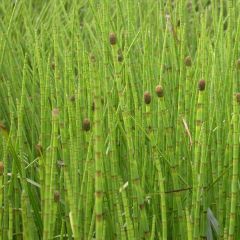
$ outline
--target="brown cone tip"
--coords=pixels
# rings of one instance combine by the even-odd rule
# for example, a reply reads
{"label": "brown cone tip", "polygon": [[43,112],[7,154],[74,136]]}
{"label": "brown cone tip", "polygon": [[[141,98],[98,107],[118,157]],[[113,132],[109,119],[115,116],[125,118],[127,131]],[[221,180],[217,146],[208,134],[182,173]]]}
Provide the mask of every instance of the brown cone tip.
{"label": "brown cone tip", "polygon": [[35,147],[39,155],[41,155],[43,151],[42,145],[39,143],[38,144],[37,143]]}
{"label": "brown cone tip", "polygon": [[0,129],[4,130],[8,130],[7,129],[4,123],[2,122],[0,122]]}
{"label": "brown cone tip", "polygon": [[118,62],[122,62],[124,60],[122,50],[120,49],[118,49]]}
{"label": "brown cone tip", "polygon": [[199,81],[198,86],[198,87],[200,91],[204,91],[205,90],[205,86],[206,84],[205,79],[204,81],[203,79]]}
{"label": "brown cone tip", "polygon": [[91,106],[92,111],[95,111],[95,102],[92,102],[92,108]]}
{"label": "brown cone tip", "polygon": [[52,61],[51,66],[52,70],[55,70],[55,63],[53,62]]}
{"label": "brown cone tip", "polygon": [[190,67],[192,65],[192,61],[190,56],[186,56],[188,57],[185,57],[184,62],[187,67]]}
{"label": "brown cone tip", "polygon": [[57,117],[59,114],[59,109],[58,108],[54,108],[52,111],[52,115],[53,117]]}
{"label": "brown cone tip", "polygon": [[151,94],[149,92],[145,92],[144,95],[144,100],[145,104],[150,104],[151,102]]}
{"label": "brown cone tip", "polygon": [[236,67],[239,71],[240,69],[240,60],[239,58],[236,62]]}
{"label": "brown cone tip", "polygon": [[109,34],[109,41],[111,45],[115,45],[117,43],[117,39],[116,34],[112,32],[112,33]]}
{"label": "brown cone tip", "polygon": [[1,160],[0,162],[0,175],[3,175],[4,171],[4,164]]}
{"label": "brown cone tip", "polygon": [[55,191],[54,194],[54,200],[55,202],[59,202],[60,198],[60,192],[59,191]]}
{"label": "brown cone tip", "polygon": [[96,60],[96,58],[94,54],[92,52],[90,55],[90,60],[93,64]]}
{"label": "brown cone tip", "polygon": [[90,121],[88,118],[86,118],[83,120],[82,127],[84,131],[89,131],[91,126]]}
{"label": "brown cone tip", "polygon": [[239,104],[240,102],[240,93],[237,93],[236,95],[236,99]]}
{"label": "brown cone tip", "polygon": [[72,102],[76,101],[75,100],[75,95],[73,95],[69,97],[69,100]]}
{"label": "brown cone tip", "polygon": [[162,86],[161,85],[157,85],[155,89],[155,91],[158,97],[163,97],[164,95],[164,91]]}
{"label": "brown cone tip", "polygon": [[118,54],[118,62],[123,62],[124,59],[122,53]]}

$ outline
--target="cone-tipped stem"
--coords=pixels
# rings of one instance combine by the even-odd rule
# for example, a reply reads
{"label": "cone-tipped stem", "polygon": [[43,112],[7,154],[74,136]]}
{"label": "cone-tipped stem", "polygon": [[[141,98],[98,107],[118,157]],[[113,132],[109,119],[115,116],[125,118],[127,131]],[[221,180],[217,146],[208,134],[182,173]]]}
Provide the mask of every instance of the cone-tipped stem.
{"label": "cone-tipped stem", "polygon": [[109,35],[109,41],[111,45],[116,45],[117,41],[117,38],[115,33],[111,32]]}
{"label": "cone-tipped stem", "polygon": [[156,95],[159,97],[163,97],[164,95],[164,91],[162,86],[161,85],[157,85],[155,89]]}
{"label": "cone-tipped stem", "polygon": [[144,95],[144,100],[145,104],[150,104],[151,102],[151,94],[149,92],[145,92]]}
{"label": "cone-tipped stem", "polygon": [[89,131],[91,127],[91,124],[89,119],[87,118],[86,117],[83,121],[82,125],[82,129],[85,131]]}
{"label": "cone-tipped stem", "polygon": [[198,84],[198,87],[200,91],[204,91],[205,90],[205,86],[206,84],[205,80],[201,79]]}

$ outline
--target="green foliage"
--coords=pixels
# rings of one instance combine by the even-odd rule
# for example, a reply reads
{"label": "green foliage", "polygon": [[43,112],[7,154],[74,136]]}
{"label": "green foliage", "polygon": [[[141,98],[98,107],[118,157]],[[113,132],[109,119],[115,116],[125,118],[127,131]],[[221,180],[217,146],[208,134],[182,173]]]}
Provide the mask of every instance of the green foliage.
{"label": "green foliage", "polygon": [[0,224],[0,240],[15,239],[123,239],[226,239],[231,240],[240,238],[239,183],[239,119],[240,86],[239,82],[240,20],[240,1],[226,0],[199,1],[153,0],[82,0],[54,0],[50,1],[32,0],[1,0],[0,5]]}

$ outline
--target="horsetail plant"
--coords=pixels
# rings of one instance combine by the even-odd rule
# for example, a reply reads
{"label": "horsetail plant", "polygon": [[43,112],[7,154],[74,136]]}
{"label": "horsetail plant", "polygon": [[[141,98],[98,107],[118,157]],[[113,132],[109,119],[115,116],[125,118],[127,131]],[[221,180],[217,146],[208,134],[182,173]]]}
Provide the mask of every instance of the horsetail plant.
{"label": "horsetail plant", "polygon": [[232,174],[231,195],[231,203],[230,214],[229,219],[230,217],[229,228],[228,240],[234,239],[234,235],[236,218],[237,190],[238,169],[239,163],[238,165],[239,151],[239,140],[238,136],[239,122],[239,111],[240,95],[238,92],[233,98],[233,149],[232,170]]}
{"label": "horsetail plant", "polygon": [[240,238],[239,187],[239,76],[240,0],[204,1],[195,0],[139,1],[137,5],[132,0],[120,1],[66,1],[13,1],[1,0],[0,5],[0,224],[0,240],[41,239],[116,239],[123,240],[146,239],[224,239],[231,240]]}

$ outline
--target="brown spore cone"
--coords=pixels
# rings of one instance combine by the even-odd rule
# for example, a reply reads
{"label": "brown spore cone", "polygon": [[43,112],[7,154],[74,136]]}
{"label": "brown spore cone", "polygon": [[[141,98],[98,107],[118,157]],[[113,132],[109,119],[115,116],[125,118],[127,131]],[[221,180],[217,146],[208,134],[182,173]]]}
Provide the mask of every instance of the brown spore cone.
{"label": "brown spore cone", "polygon": [[95,102],[93,100],[91,108],[93,112],[94,110],[95,112]]}
{"label": "brown spore cone", "polygon": [[204,91],[205,89],[206,83],[204,79],[201,79],[198,83],[198,87],[200,91]]}
{"label": "brown spore cone", "polygon": [[37,152],[37,153],[39,156],[42,155],[43,151],[43,148],[41,144],[39,142],[38,145],[37,143],[35,147]]}
{"label": "brown spore cone", "polygon": [[123,54],[121,49],[118,49],[118,62],[123,62],[124,59]]}
{"label": "brown spore cone", "polygon": [[145,104],[150,104],[151,102],[151,94],[149,92],[145,92],[144,95],[144,100]]}
{"label": "brown spore cone", "polygon": [[239,103],[240,105],[240,93],[236,93],[236,97],[237,103]]}
{"label": "brown spore cone", "polygon": [[239,71],[240,69],[240,57],[236,62],[236,67]]}
{"label": "brown spore cone", "polygon": [[109,41],[111,45],[116,45],[117,41],[117,38],[115,33],[111,32],[109,35]]}
{"label": "brown spore cone", "polygon": [[91,124],[89,119],[87,118],[86,118],[83,120],[82,127],[84,131],[89,131],[91,127]]}
{"label": "brown spore cone", "polygon": [[58,191],[54,191],[54,202],[59,202],[60,200],[60,192]]}
{"label": "brown spore cone", "polygon": [[155,91],[158,97],[163,97],[164,95],[164,91],[162,86],[161,85],[157,85],[155,89]]}
{"label": "brown spore cone", "polygon": [[55,70],[55,63],[53,62],[52,61],[51,66],[52,70]]}
{"label": "brown spore cone", "polygon": [[52,111],[52,116],[54,117],[58,117],[60,112],[58,108],[54,108]]}
{"label": "brown spore cone", "polygon": [[71,102],[75,102],[75,98],[76,100],[75,95],[71,95],[69,98],[69,99]]}
{"label": "brown spore cone", "polygon": [[124,59],[122,54],[118,54],[118,62],[123,62]]}
{"label": "brown spore cone", "polygon": [[190,56],[186,56],[188,57],[185,57],[184,62],[187,67],[191,67],[192,65],[192,61]]}
{"label": "brown spore cone", "polygon": [[2,176],[4,172],[4,164],[1,160],[0,162],[0,176]]}

